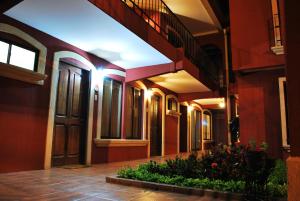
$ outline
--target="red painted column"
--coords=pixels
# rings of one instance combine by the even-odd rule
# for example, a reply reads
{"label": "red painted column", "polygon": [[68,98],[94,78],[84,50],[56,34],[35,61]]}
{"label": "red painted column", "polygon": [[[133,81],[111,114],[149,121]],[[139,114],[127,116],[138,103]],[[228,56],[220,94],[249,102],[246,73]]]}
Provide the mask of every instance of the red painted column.
{"label": "red painted column", "polygon": [[300,106],[300,92],[299,88],[300,84],[299,73],[300,75],[299,64],[300,35],[300,29],[299,25],[300,17],[299,13],[300,5],[300,1],[294,1],[286,0],[285,2],[286,10],[286,42],[287,48],[286,46],[287,55],[286,53],[287,69],[286,68],[287,76],[287,83],[288,105],[289,116],[288,120],[291,149],[291,157],[289,157],[287,161],[288,169],[288,201],[300,201],[300,194],[299,190],[300,182],[300,126],[299,122]]}

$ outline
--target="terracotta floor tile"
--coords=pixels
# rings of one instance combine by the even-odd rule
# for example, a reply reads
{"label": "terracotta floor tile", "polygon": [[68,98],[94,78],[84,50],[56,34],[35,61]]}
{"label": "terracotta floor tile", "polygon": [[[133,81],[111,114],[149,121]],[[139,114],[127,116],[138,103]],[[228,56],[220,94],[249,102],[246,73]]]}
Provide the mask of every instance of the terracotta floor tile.
{"label": "terracotta floor tile", "polygon": [[[143,159],[141,160],[95,165],[91,167],[74,169],[54,168],[47,170],[40,170],[19,172],[0,174],[0,201],[22,201],[28,200],[33,201],[35,200],[40,201],[52,201],[57,200],[62,201],[66,200],[95,201],[136,201],[198,201],[221,201],[220,199],[216,200],[211,198],[185,195],[152,190],[106,183],[105,180],[105,176],[114,175],[119,168],[130,166],[135,167],[139,164],[149,161],[149,159]],[[173,156],[163,158],[159,157],[151,158],[151,160],[162,161]]]}

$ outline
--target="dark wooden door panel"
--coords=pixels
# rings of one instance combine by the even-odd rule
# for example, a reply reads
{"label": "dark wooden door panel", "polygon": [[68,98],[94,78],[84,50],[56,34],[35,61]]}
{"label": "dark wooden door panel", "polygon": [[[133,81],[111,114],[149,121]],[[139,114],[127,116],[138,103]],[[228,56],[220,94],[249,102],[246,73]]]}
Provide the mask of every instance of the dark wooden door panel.
{"label": "dark wooden door panel", "polygon": [[67,151],[68,157],[70,157],[79,156],[80,152],[80,143],[81,127],[79,126],[71,126],[70,128],[69,126],[68,138],[68,142]]}
{"label": "dark wooden door panel", "polygon": [[55,121],[53,145],[52,162],[53,166],[72,164],[83,162],[84,156],[84,146],[86,138],[86,119],[88,87],[88,73],[83,70],[62,62],[61,61],[59,69],[59,75],[57,99],[57,103]]}
{"label": "dark wooden door panel", "polygon": [[56,111],[56,115],[59,116],[67,116],[67,104],[68,86],[69,76],[69,72],[64,70],[59,70],[59,79],[57,95]]}
{"label": "dark wooden door panel", "polygon": [[63,125],[57,125],[55,126],[54,139],[56,141],[54,141],[53,154],[54,157],[64,157],[64,154],[65,150],[64,150],[66,139],[66,127]]}
{"label": "dark wooden door panel", "polygon": [[80,103],[80,99],[82,95],[81,82],[81,75],[75,74],[74,73],[73,82],[73,88],[72,105],[71,116],[74,117],[79,117],[81,110],[80,112],[81,107]]}
{"label": "dark wooden door panel", "polygon": [[187,108],[188,107],[180,105],[182,106],[180,106],[180,111],[182,115],[180,117],[180,152],[187,152],[187,124],[188,126],[187,118]]}
{"label": "dark wooden door panel", "polygon": [[161,129],[161,120],[160,116],[161,114],[161,110],[160,97],[156,95],[154,95],[152,96],[151,105],[151,123],[150,142],[150,155],[153,156],[157,156],[161,155],[162,138]]}
{"label": "dark wooden door panel", "polygon": [[202,112],[195,110],[191,112],[191,125],[192,129],[191,141],[192,145],[191,147],[193,151],[195,151],[200,150],[201,138],[201,113]]}

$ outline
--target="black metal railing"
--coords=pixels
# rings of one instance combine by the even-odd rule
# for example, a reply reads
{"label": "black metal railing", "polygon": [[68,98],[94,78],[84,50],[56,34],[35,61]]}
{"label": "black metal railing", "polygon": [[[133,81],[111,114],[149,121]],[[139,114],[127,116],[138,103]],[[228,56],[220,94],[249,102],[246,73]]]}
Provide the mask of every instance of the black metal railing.
{"label": "black metal railing", "polygon": [[172,11],[169,8],[162,0],[120,0],[123,2],[129,7],[138,15],[144,19],[148,24],[170,42],[174,47],[179,48],[183,48],[185,56],[197,66],[205,71],[213,80],[217,85],[219,82],[218,74],[217,76],[214,72],[216,67],[207,54],[203,50],[200,46],[197,41],[191,33]]}

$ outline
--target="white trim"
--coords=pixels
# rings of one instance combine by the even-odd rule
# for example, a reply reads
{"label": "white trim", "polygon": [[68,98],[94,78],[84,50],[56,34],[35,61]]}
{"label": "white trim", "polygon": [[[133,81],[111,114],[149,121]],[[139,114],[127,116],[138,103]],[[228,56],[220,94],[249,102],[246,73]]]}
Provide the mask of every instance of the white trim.
{"label": "white trim", "polygon": [[284,54],[284,47],[282,45],[278,46],[279,45],[271,47],[272,52],[277,55],[281,55]]}
{"label": "white trim", "polygon": [[[47,49],[44,45],[34,38],[28,34],[17,28],[8,24],[2,23],[0,23],[0,32],[4,32],[18,37],[32,45],[39,50],[38,64],[37,68],[37,72],[41,74],[45,74],[46,59],[47,53]],[[39,81],[39,84],[43,85],[44,81],[42,80],[43,81]]]}
{"label": "white trim", "polygon": [[143,126],[142,137],[143,135],[142,139],[145,140],[146,140],[147,136],[146,127],[147,129],[147,98],[145,94],[146,94],[148,89],[147,88],[144,84],[144,83],[140,81],[136,81],[135,83],[143,90],[144,90],[143,99]]}
{"label": "white trim", "polygon": [[[162,109],[161,107],[162,123],[162,139],[161,152],[161,156],[165,156],[165,93],[158,88],[151,88],[148,90],[152,90],[153,93],[158,93],[161,97],[162,98],[161,101]],[[151,96],[148,101],[149,101],[148,106],[148,138],[149,142],[148,151],[148,157],[150,157],[150,151],[151,141],[150,137],[151,127],[151,114],[150,110],[151,104]]]}
{"label": "white trim", "polygon": [[187,152],[189,152],[190,151],[189,146],[189,114],[190,112],[188,108],[189,106],[188,102],[181,102],[180,104],[187,107],[187,126],[186,131],[187,129],[186,133],[187,131]]}
{"label": "white trim", "polygon": [[65,58],[72,58],[78,60],[84,64],[90,69],[91,73],[91,83],[90,89],[88,118],[87,129],[87,134],[86,157],[86,164],[89,165],[91,164],[91,159],[92,129],[93,119],[94,97],[94,93],[96,74],[96,68],[92,63],[82,56],[76,53],[68,51],[58,51],[60,52],[55,52],[54,57],[52,71],[51,90],[50,95],[50,99],[48,117],[47,133],[46,140],[46,146],[45,155],[44,168],[47,169],[51,167],[52,150],[53,134],[54,121],[56,104],[57,88],[58,84],[59,72],[59,63],[60,59]]}
{"label": "white trim", "polygon": [[190,141],[190,150],[188,151],[192,151],[192,126],[193,128],[192,122],[193,124],[192,115],[192,111],[196,110],[199,111],[200,111],[201,117],[201,133],[200,133],[201,135],[199,139],[201,140],[201,151],[203,148],[203,128],[202,123],[203,113],[203,109],[200,105],[193,103],[189,105],[193,107],[193,108],[194,109],[189,112],[190,118],[190,123],[189,121],[190,126],[189,124],[190,128],[189,131],[190,131],[189,135]]}
{"label": "white trim", "polygon": [[286,77],[280,77],[278,78],[279,84],[279,89],[280,107],[281,124],[282,138],[282,145],[284,148],[288,148],[291,146],[287,144],[287,133],[286,116],[285,99],[284,86],[284,82],[286,81]]}
{"label": "white trim", "polygon": [[170,98],[174,98],[177,102],[177,114],[179,114],[179,115],[176,115],[177,119],[177,154],[181,153],[180,152],[180,145],[179,143],[180,139],[180,104],[178,99],[175,95],[171,94],[170,94],[166,96],[166,102],[165,100],[166,108],[166,114],[167,114],[171,111],[169,110],[168,109],[168,101]]}
{"label": "white trim", "polygon": [[122,77],[126,77],[126,72],[120,70],[114,69],[103,69],[104,75],[117,75]]}
{"label": "white trim", "polygon": [[138,140],[120,139],[94,139],[94,143],[95,143],[97,147],[134,147],[147,146],[149,142],[147,141],[149,140]]}
{"label": "white trim", "polygon": [[213,139],[213,133],[212,126],[213,128],[212,123],[212,115],[211,111],[210,111],[206,109],[205,108],[202,112],[202,123],[204,119],[204,112],[205,112],[209,113],[210,117],[210,133],[211,139],[208,140],[203,138],[204,137],[203,133],[204,135],[204,128],[202,124],[202,150],[204,150],[204,142],[211,142],[215,141]]}

